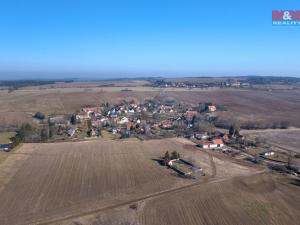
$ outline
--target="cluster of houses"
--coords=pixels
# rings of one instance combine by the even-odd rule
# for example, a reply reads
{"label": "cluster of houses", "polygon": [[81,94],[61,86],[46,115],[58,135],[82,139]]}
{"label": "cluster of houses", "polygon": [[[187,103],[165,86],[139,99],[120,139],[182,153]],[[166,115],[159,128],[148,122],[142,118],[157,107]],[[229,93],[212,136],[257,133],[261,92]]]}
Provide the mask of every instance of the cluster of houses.
{"label": "cluster of houses", "polygon": [[192,138],[194,138],[195,142],[196,142],[198,147],[205,149],[220,149],[224,147],[226,142],[229,141],[230,137],[230,135],[229,134],[218,131],[215,132],[209,135],[207,132],[196,132]]}
{"label": "cluster of houses", "polygon": [[[118,104],[113,104],[107,103],[91,107],[84,107],[72,115],[50,115],[44,119],[37,122],[41,129],[43,136],[42,140],[53,141],[65,140],[69,138],[76,140],[81,140],[90,137],[102,137],[105,131],[111,133],[113,138],[124,138],[135,137],[145,139],[171,137],[181,136],[194,138],[199,147],[208,149],[215,148],[222,148],[228,135],[220,133],[202,133],[206,131],[201,130],[201,123],[206,123],[206,118],[217,115],[214,113],[219,110],[219,106],[209,103],[200,103],[196,105],[190,105],[179,103],[171,99],[160,100],[156,98],[149,98],[140,103],[133,102],[133,100],[129,102],[124,100]],[[3,145],[0,149],[5,149],[8,147]]]}
{"label": "cluster of houses", "polygon": [[190,88],[188,89],[196,88],[200,88],[219,87],[223,88],[226,87],[232,87],[237,88],[244,87],[248,87],[251,85],[247,82],[241,81],[233,79],[229,79],[226,81],[222,81],[202,82],[193,82],[189,81],[179,82],[173,81],[175,82],[170,81],[160,80],[156,80],[152,82],[153,87],[168,88]]}
{"label": "cluster of houses", "polygon": [[[78,124],[85,124],[86,129],[90,130],[90,136],[99,136],[100,133],[96,131],[105,129],[115,135],[119,134],[123,137],[128,137],[132,136],[145,135],[149,136],[158,134],[163,130],[168,131],[175,130],[176,124],[180,124],[188,129],[193,127],[193,120],[200,114],[198,106],[192,107],[186,107],[184,110],[175,103],[161,103],[157,101],[149,100],[145,100],[142,104],[137,104],[134,102],[128,102],[124,101],[120,104],[112,105],[107,103],[96,107],[85,107],[80,110],[80,112],[76,114],[76,120]],[[211,104],[207,108],[206,113],[211,113],[217,111],[217,107]],[[71,130],[73,133],[69,135],[72,136],[75,131]]]}
{"label": "cluster of houses", "polygon": [[[49,115],[43,119],[35,120],[39,128],[40,134],[36,135],[36,141],[62,141],[71,138],[74,140],[81,140],[90,137],[102,137],[102,131],[110,132],[114,138],[124,138],[135,137],[145,139],[171,137],[181,136],[194,138],[198,146],[206,149],[217,148],[222,148],[228,135],[220,133],[206,133],[201,129],[199,124],[208,122],[204,119],[208,116],[214,116],[219,107],[211,103],[200,103],[197,105],[190,105],[178,103],[174,100],[159,100],[155,98],[145,100],[141,103],[123,101],[118,104],[112,104],[108,103],[97,106],[89,107],[84,107],[79,111],[71,115]],[[8,151],[10,147],[9,143],[1,143],[0,150]]]}

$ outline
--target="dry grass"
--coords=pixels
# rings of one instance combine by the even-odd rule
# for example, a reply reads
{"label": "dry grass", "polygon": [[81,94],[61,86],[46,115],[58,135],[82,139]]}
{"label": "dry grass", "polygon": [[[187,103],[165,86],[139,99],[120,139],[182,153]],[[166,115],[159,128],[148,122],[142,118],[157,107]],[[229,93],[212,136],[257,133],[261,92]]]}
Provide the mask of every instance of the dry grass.
{"label": "dry grass", "polygon": [[0,144],[3,143],[8,143],[10,142],[10,138],[12,138],[15,134],[15,132],[1,132],[0,135]]}

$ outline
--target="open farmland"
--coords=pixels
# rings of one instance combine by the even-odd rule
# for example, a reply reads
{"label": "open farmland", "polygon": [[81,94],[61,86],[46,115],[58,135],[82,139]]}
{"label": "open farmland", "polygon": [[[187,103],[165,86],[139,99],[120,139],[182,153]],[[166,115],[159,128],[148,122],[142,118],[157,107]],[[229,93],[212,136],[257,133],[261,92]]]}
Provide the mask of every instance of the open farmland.
{"label": "open farmland", "polygon": [[299,90],[276,90],[271,92],[262,90],[224,89],[215,88],[211,89],[191,89],[169,88],[165,89],[139,86],[127,87],[130,91],[122,91],[125,87],[99,87],[95,86],[87,87],[76,86],[73,82],[71,88],[55,88],[43,89],[31,88],[21,89],[8,94],[6,91],[0,91],[0,100],[1,104],[0,113],[0,122],[3,127],[26,121],[30,121],[30,114],[40,111],[47,114],[54,113],[73,113],[82,107],[88,105],[95,105],[107,102],[114,103],[119,102],[124,99],[133,99],[139,102],[148,97],[160,96],[162,98],[173,98],[180,102],[196,104],[200,102],[212,102],[216,104],[224,105],[228,111],[218,112],[219,118],[229,122],[233,117],[244,123],[251,121],[261,124],[269,125],[275,122],[279,122],[283,121],[288,122],[292,126],[300,127],[299,109],[300,111]]}
{"label": "open farmland", "polygon": [[[198,182],[205,182],[209,179],[229,178],[234,176],[251,174],[255,170],[229,162],[225,166],[230,166],[230,173],[225,171],[224,164],[218,160],[210,159],[209,155],[193,148],[186,148],[190,143],[182,139],[165,139],[167,140],[139,141],[93,141],[70,143],[36,144],[25,144],[17,151],[10,153],[9,157],[0,165],[0,224],[27,224],[50,221],[55,223],[61,219],[79,216],[108,207],[148,197],[170,189],[178,188]],[[199,165],[204,169],[206,176],[197,181],[177,177],[173,171],[161,166],[154,160],[161,156],[166,150],[171,151],[175,150],[185,157],[192,157],[195,163]]]}
{"label": "open farmland", "polygon": [[139,216],[139,224],[146,225],[160,225],[164,224],[181,225],[214,225],[218,224],[227,225],[237,224],[252,225],[260,224],[267,225],[291,224],[295,225],[299,224],[300,218],[300,191],[299,186],[291,184],[286,180],[277,178],[268,174],[262,174],[242,178],[240,177],[217,183],[210,183],[176,193],[176,196],[169,194],[146,202]]}
{"label": "open farmland", "polygon": [[3,132],[1,133],[0,131],[0,143],[8,143],[10,142],[10,138],[12,138],[15,134],[15,132]]}
{"label": "open farmland", "polygon": [[250,137],[251,138],[259,137],[263,139],[266,143],[274,147],[277,147],[282,150],[290,150],[294,152],[300,153],[299,144],[300,146],[300,138],[299,140],[300,133],[300,129],[294,128],[290,128],[292,129],[284,130],[278,130],[250,131],[243,131],[242,133]]}

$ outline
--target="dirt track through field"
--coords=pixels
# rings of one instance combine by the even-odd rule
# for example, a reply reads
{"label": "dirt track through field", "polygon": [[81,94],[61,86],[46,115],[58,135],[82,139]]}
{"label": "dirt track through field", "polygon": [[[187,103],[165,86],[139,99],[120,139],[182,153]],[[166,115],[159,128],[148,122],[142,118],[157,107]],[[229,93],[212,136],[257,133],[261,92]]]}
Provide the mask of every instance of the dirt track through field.
{"label": "dirt track through field", "polygon": [[182,156],[190,157],[203,168],[207,176],[201,179],[205,180],[215,174],[214,165],[221,168],[229,166],[231,170],[223,173],[218,175],[218,179],[232,177],[236,175],[251,174],[253,170],[229,162],[225,164],[216,159],[210,161],[208,155],[195,148],[187,151],[184,147],[189,142],[179,139],[164,139],[166,140],[138,141],[95,141],[71,143],[33,144],[24,145],[16,154],[11,154],[0,166],[0,175],[1,179],[0,186],[0,225],[36,224],[37,222],[54,221],[58,219],[72,218],[81,215],[89,214],[95,210],[105,210],[160,195],[167,190],[175,191],[180,190],[184,186],[194,185],[195,181],[177,177],[173,171],[161,166],[154,160],[160,157],[167,151],[178,151]]}
{"label": "dirt track through field", "polygon": [[[148,195],[142,196],[144,197],[139,198],[113,205],[101,208],[91,211],[83,213],[78,215],[74,215],[60,219],[55,220],[53,221],[37,223],[41,225],[56,224],[63,221],[77,218],[92,214],[99,213],[105,211],[110,210],[135,203],[140,201],[144,201],[145,200],[150,199],[170,193],[174,193],[194,187],[196,187],[203,184],[208,182],[208,179],[204,179],[204,178],[199,181],[191,184],[176,188],[173,188],[155,193]],[[208,152],[207,154],[209,155],[210,163],[212,170],[212,174],[208,177],[211,179],[215,177],[216,175],[216,165],[213,158],[212,154]],[[210,181],[211,183],[218,182],[228,179],[229,178],[223,178],[225,179],[211,180]],[[257,174],[262,173],[264,172],[262,171],[258,171]]]}
{"label": "dirt track through field", "polygon": [[174,195],[171,193],[149,200],[139,215],[138,224],[143,225],[164,225],[168,224],[177,225],[214,225],[218,224],[227,225],[237,224],[250,225],[254,225],[258,224],[265,225],[283,225],[285,224],[298,225],[300,220],[300,208],[299,204],[300,198],[300,191],[298,187],[280,181],[266,173],[262,173],[247,177],[240,177],[209,183],[185,190]]}
{"label": "dirt track through field", "polygon": [[[46,222],[36,223],[40,225],[57,224],[63,221],[72,219],[84,216],[91,214],[98,213],[105,211],[110,210],[135,203],[141,201],[143,201],[149,199],[154,199],[152,198],[163,196],[167,194],[178,193],[178,192],[188,190],[192,188],[196,188],[198,186],[208,183],[214,183],[221,182],[232,178],[225,178],[223,179],[214,179],[209,181],[207,180],[203,180],[196,182],[192,184],[177,188],[174,188],[166,190],[151,194],[135,199],[134,199],[117,204],[101,208],[91,211],[76,215],[72,215],[72,216]],[[260,174],[264,173],[264,171],[259,171],[254,174]]]}

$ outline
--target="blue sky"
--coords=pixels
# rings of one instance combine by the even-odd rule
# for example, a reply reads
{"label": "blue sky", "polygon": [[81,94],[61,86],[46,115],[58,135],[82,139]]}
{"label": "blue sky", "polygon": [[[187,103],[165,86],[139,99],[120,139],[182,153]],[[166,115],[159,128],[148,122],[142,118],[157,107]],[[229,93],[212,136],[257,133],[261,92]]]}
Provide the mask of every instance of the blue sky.
{"label": "blue sky", "polygon": [[109,0],[105,1],[79,0],[5,0],[0,0],[0,79],[27,78],[36,76],[44,78],[66,76],[96,77],[101,78],[132,76],[200,76],[233,75],[267,75],[300,76],[300,27],[286,27],[272,26],[271,16],[272,10],[300,9],[300,0],[239,0],[208,1],[174,0],[170,1],[158,0],[145,1],[141,0]]}

